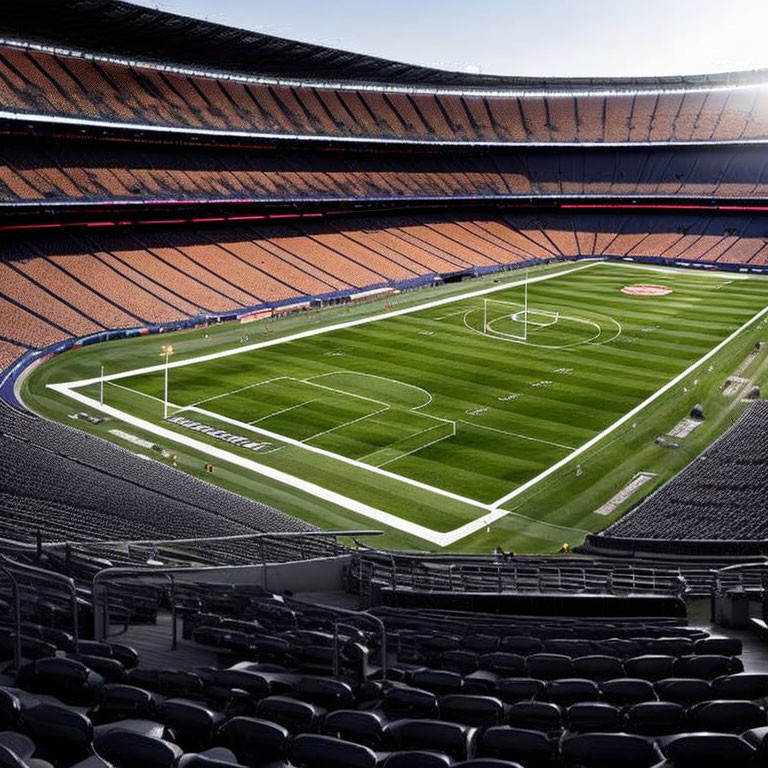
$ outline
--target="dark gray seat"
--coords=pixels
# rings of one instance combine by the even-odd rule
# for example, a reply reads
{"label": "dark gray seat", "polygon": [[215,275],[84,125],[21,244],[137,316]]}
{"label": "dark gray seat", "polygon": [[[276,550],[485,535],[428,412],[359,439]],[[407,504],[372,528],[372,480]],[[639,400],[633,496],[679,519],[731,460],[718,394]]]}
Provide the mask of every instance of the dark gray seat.
{"label": "dark gray seat", "polygon": [[297,683],[293,696],[308,702],[330,709],[347,708],[355,705],[356,699],[351,687],[348,683],[328,677],[314,676],[304,676]]}
{"label": "dark gray seat", "polygon": [[550,681],[539,695],[540,700],[555,703],[564,708],[578,702],[596,701],[600,696],[600,690],[595,682],[590,680],[577,678],[569,678]]}
{"label": "dark gray seat", "polygon": [[396,752],[391,754],[383,761],[383,768],[448,768],[451,764],[451,760],[449,756],[438,752],[419,750],[408,750],[410,751]]}
{"label": "dark gray seat", "polygon": [[684,678],[675,677],[655,682],[654,687],[660,700],[673,702],[688,706],[713,698],[713,690],[709,681],[698,678]]}
{"label": "dark gray seat", "polygon": [[502,639],[501,644],[501,649],[524,656],[528,656],[542,651],[542,642],[537,638],[525,636],[507,636]]}
{"label": "dark gray seat", "polygon": [[480,740],[479,753],[480,757],[514,761],[518,761],[527,768],[549,768],[555,764],[558,751],[557,743],[546,734],[538,730],[517,728],[508,726],[500,726],[487,729]]}
{"label": "dark gray seat", "polygon": [[415,719],[407,718],[388,723],[384,730],[384,739],[386,744],[397,750],[420,750],[435,751],[447,754],[455,760],[464,760],[472,758],[475,754],[478,729],[467,725],[432,719]]}
{"label": "dark gray seat", "polygon": [[527,677],[515,677],[499,680],[497,687],[496,694],[503,702],[512,703],[534,699],[545,689],[545,681]]}
{"label": "dark gray seat", "polygon": [[584,702],[570,705],[566,712],[566,724],[569,731],[578,732],[616,732],[622,729],[624,722],[624,715],[619,708],[604,702]]}
{"label": "dark gray seat", "polygon": [[433,692],[407,686],[399,685],[385,692],[382,704],[382,709],[389,718],[413,717],[437,717],[439,713],[438,698]]}
{"label": "dark gray seat", "polygon": [[70,708],[52,704],[38,704],[23,711],[21,723],[25,731],[34,741],[45,758],[52,757],[60,758],[67,757],[78,759],[87,755],[93,736],[93,726],[86,716]]}
{"label": "dark gray seat", "polygon": [[153,719],[156,713],[156,701],[151,693],[141,688],[134,686],[118,684],[108,684],[103,687],[98,704],[91,711],[89,716],[94,723],[105,722],[125,718],[136,718]]}
{"label": "dark gray seat", "polygon": [[581,768],[615,768],[619,766],[626,768],[649,768],[662,762],[662,756],[653,743],[639,736],[621,733],[592,733],[577,735],[564,739],[561,746],[561,758],[564,766],[577,766]]}
{"label": "dark gray seat", "polygon": [[479,660],[480,668],[494,672],[501,677],[514,676],[520,676],[525,674],[526,666],[524,657],[518,654],[504,651],[496,651],[498,652],[489,653],[482,655]]}
{"label": "dark gray seat", "polygon": [[598,654],[592,654],[579,657],[573,659],[573,667],[574,673],[577,677],[592,680],[596,682],[601,682],[605,680],[617,678],[625,676],[625,672],[621,660],[611,656]]}
{"label": "dark gray seat", "polygon": [[128,731],[114,730],[99,736],[95,739],[94,746],[97,755],[112,764],[117,768],[135,768],[138,764],[144,768],[173,768],[184,751],[177,745],[167,741]]}
{"label": "dark gray seat", "polygon": [[652,682],[673,676],[674,668],[676,657],[668,655],[652,655],[648,654],[627,659],[624,663],[624,667],[627,677],[633,677],[648,680]]}
{"label": "dark gray seat", "polygon": [[699,655],[684,656],[677,659],[675,666],[675,676],[694,677],[710,680],[723,676],[743,671],[743,666],[740,659],[723,655],[703,654]]}
{"label": "dark gray seat", "polygon": [[659,740],[661,752],[673,762],[675,768],[721,768],[726,765],[730,768],[747,768],[751,763],[755,754],[755,747],[737,735],[705,732],[694,732],[665,737]]}
{"label": "dark gray seat", "polygon": [[313,704],[284,696],[270,696],[259,701],[256,707],[256,714],[259,718],[272,721],[282,725],[294,733],[301,733],[314,730],[325,713],[323,709]]}
{"label": "dark gray seat", "polygon": [[519,763],[510,761],[491,758],[475,758],[475,759],[452,764],[454,768],[524,768]]}
{"label": "dark gray seat", "polygon": [[211,710],[202,703],[181,699],[166,699],[157,708],[158,717],[167,726],[172,729],[176,737],[176,741],[187,751],[196,751],[203,750],[211,745],[214,733],[219,722],[223,719],[221,714]]}
{"label": "dark gray seat", "polygon": [[694,642],[693,647],[693,654],[709,654],[729,656],[740,656],[743,651],[743,645],[741,639],[733,637],[717,636],[711,636],[709,637],[700,639]]}
{"label": "dark gray seat", "polygon": [[689,723],[692,730],[740,733],[747,730],[767,725],[766,713],[763,707],[749,700],[715,700],[697,704],[691,707],[688,712]]}
{"label": "dark gray seat", "polygon": [[289,731],[283,726],[276,723],[251,717],[239,716],[230,719],[220,726],[218,732],[218,741],[233,751],[240,762],[251,765],[281,761],[285,757],[289,738]]}
{"label": "dark gray seat", "polygon": [[95,703],[104,684],[103,678],[80,662],[70,658],[54,657],[41,659],[21,667],[16,676],[15,684],[26,691],[52,695],[67,704],[87,706]]}
{"label": "dark gray seat", "polygon": [[604,700],[612,704],[623,706],[657,699],[653,686],[649,681],[635,678],[619,678],[612,680],[604,681],[599,684]]}
{"label": "dark gray seat", "polygon": [[18,696],[12,691],[5,688],[0,688],[0,728],[5,729],[11,729],[15,727],[19,721],[22,709],[22,703]]}
{"label": "dark gray seat", "polygon": [[681,704],[663,701],[642,702],[631,706],[627,711],[627,732],[647,736],[658,736],[675,734],[685,730],[686,716],[685,708]]}
{"label": "dark gray seat", "polygon": [[434,693],[438,695],[461,692],[463,685],[463,680],[461,674],[448,670],[444,670],[424,668],[412,672],[411,681],[414,686]]}
{"label": "dark gray seat", "polygon": [[375,768],[377,764],[376,754],[369,747],[338,739],[330,736],[314,734],[303,734],[294,738],[289,747],[289,757],[291,764],[300,768],[351,768]]}
{"label": "dark gray seat", "polygon": [[543,731],[552,731],[562,728],[562,715],[560,707],[556,704],[550,702],[526,701],[510,705],[507,715],[509,725],[520,728],[533,729]]}
{"label": "dark gray seat", "polygon": [[746,699],[753,700],[768,697],[768,674],[742,672],[717,678],[711,682],[713,698],[720,699]]}
{"label": "dark gray seat", "polygon": [[536,653],[527,657],[526,661],[526,665],[528,673],[531,677],[547,681],[564,678],[573,677],[573,667],[571,659],[567,656],[561,654],[547,653]]}
{"label": "dark gray seat", "polygon": [[479,657],[476,652],[465,649],[457,649],[443,652],[438,657],[438,661],[440,668],[457,672],[463,675],[476,671],[480,665]]}
{"label": "dark gray seat", "polygon": [[486,727],[503,724],[505,709],[501,700],[495,697],[489,696],[458,694],[449,694],[440,699],[439,706],[442,719],[473,726]]}
{"label": "dark gray seat", "polygon": [[331,712],[323,719],[322,730],[326,735],[330,735],[374,748],[378,748],[381,743],[387,721],[386,716],[381,712],[350,709]]}

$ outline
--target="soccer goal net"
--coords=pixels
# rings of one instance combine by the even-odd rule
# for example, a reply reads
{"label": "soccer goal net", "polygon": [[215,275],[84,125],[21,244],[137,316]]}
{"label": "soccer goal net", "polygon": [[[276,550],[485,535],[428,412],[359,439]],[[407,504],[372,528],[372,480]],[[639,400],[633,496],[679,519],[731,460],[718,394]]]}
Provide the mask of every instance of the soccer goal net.
{"label": "soccer goal net", "polygon": [[485,298],[484,302],[483,321],[483,331],[488,334],[507,337],[522,341],[526,341],[530,332],[536,329],[542,329],[557,323],[560,316],[559,312],[531,308],[525,304]]}

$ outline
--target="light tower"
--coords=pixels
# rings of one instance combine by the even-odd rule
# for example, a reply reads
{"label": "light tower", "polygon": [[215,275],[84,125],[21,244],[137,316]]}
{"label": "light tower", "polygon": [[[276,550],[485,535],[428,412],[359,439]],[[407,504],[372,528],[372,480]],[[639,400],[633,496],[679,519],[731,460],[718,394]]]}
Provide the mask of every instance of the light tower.
{"label": "light tower", "polygon": [[161,355],[165,357],[164,380],[164,419],[166,419],[168,415],[168,384],[169,360],[170,356],[174,354],[174,350],[172,344],[163,344]]}

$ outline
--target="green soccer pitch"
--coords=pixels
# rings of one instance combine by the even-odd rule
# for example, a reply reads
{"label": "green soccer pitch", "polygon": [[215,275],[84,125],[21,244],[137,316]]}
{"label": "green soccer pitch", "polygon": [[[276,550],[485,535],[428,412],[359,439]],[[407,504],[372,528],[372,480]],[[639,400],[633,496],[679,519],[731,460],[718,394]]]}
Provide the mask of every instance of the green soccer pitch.
{"label": "green soccer pitch", "polygon": [[[83,350],[41,367],[25,384],[24,396],[32,407],[60,418],[77,410],[102,411],[111,419],[96,433],[120,443],[114,427],[178,453],[181,468],[199,474],[204,461],[216,466],[212,480],[325,527],[382,527],[387,545],[425,549],[486,550],[498,544],[516,551],[552,551],[614,521],[641,497],[636,494],[607,515],[595,511],[642,471],[653,476],[641,493],[650,492],[686,464],[733,421],[744,406],[723,390],[725,379],[736,371],[760,379],[765,356],[748,356],[757,341],[767,338],[768,280],[747,275],[663,269],[594,261],[486,280],[394,300],[392,306],[308,318],[288,324],[229,326],[228,336],[201,338],[201,332],[117,342],[78,360]],[[708,420],[674,449],[653,442],[687,415],[695,403],[703,403]],[[160,351],[163,341],[173,343],[177,352],[166,371]],[[95,358],[109,363],[103,382],[96,374]],[[168,403],[163,392],[168,373]]]}

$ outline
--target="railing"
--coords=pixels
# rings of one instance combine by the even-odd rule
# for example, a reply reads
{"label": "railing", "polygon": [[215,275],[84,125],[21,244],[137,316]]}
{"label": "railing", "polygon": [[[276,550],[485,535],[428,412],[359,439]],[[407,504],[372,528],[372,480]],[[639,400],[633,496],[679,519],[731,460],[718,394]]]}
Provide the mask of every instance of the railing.
{"label": "railing", "polygon": [[[101,614],[100,621],[95,621],[94,631],[99,639],[107,639],[110,622],[109,583],[117,580],[161,578],[169,584],[170,591],[169,599],[172,621],[171,649],[175,650],[177,646],[177,609],[175,597],[176,578],[182,575],[186,577],[192,574],[218,572],[225,568],[237,569],[258,566],[265,567],[265,590],[267,560],[256,563],[245,563],[240,565],[172,566],[149,565],[124,567],[111,567],[100,570],[92,578],[92,597],[95,615],[100,608]],[[365,536],[380,535],[382,531],[372,530],[350,530],[344,531],[289,532],[249,534],[240,536],[220,537],[227,540],[292,539],[304,537],[323,539],[331,539],[342,536],[354,539]],[[343,554],[350,551],[346,548],[340,548],[336,554]],[[212,540],[191,539],[183,541],[199,542]],[[170,540],[176,544],[178,540]]]}
{"label": "railing", "polygon": [[22,596],[20,586],[20,582],[25,579],[30,581],[51,583],[65,588],[69,597],[74,653],[79,654],[79,621],[77,595],[74,579],[59,574],[16,561],[0,553],[0,571],[9,579],[14,607],[14,669],[19,670],[22,656],[21,627],[21,610]]}
{"label": "railing", "polygon": [[40,565],[45,554],[50,559],[59,558],[58,569],[72,576],[78,568],[91,567],[92,572],[82,577],[90,580],[95,572],[109,566],[132,567],[150,565],[172,567],[228,566],[263,564],[336,556],[350,552],[350,548],[339,541],[341,537],[352,538],[380,535],[379,530],[327,531],[311,531],[261,532],[214,537],[201,537],[182,539],[120,540],[81,542],[64,541],[44,542],[39,537],[36,544],[22,543],[7,539],[0,539],[0,551],[34,560]]}
{"label": "railing", "polygon": [[688,591],[685,577],[680,569],[637,565],[620,562],[608,563],[562,559],[562,563],[537,563],[535,557],[526,563],[526,557],[497,560],[491,557],[468,558],[466,562],[445,558],[357,550],[352,555],[352,573],[360,579],[361,591],[375,585],[401,590],[474,592],[489,593],[570,593],[624,595],[632,594],[686,596]]}
{"label": "railing", "polygon": [[712,571],[711,610],[711,619],[715,620],[717,599],[735,592],[742,592],[762,603],[762,615],[764,620],[768,622],[768,560],[760,562],[736,564]]}

